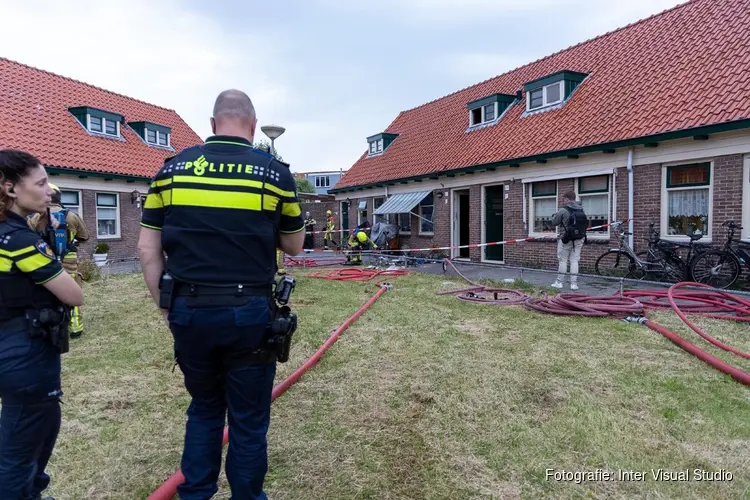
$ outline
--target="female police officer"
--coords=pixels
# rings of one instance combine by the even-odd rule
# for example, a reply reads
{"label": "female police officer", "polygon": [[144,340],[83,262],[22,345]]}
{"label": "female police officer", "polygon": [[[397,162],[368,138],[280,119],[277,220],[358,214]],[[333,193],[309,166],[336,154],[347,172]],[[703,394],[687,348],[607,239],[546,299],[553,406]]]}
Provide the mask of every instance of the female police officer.
{"label": "female police officer", "polygon": [[44,472],[57,438],[61,420],[59,401],[61,394],[61,349],[54,345],[56,328],[53,324],[59,320],[65,335],[66,316],[60,313],[60,305],[79,306],[83,304],[82,290],[69,274],[64,271],[52,250],[39,235],[28,227],[26,217],[32,213],[45,211],[53,193],[45,170],[36,157],[21,151],[0,149],[0,399],[2,403],[0,414],[0,499],[38,499],[51,480]]}

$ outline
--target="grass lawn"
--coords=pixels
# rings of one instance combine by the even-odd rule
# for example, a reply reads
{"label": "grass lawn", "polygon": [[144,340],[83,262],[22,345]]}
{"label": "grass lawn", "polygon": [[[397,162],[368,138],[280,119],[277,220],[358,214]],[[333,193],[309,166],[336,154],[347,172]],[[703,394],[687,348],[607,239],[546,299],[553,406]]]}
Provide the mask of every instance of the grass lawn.
{"label": "grass lawn", "polygon": [[[269,438],[270,469],[266,483],[270,499],[308,499],[637,498],[723,499],[747,498],[750,490],[750,389],[721,374],[645,327],[612,320],[559,317],[532,313],[520,307],[502,307],[464,303],[452,296],[436,296],[437,290],[464,285],[442,276],[415,274],[394,279],[390,290],[338,340],[318,364],[274,403]],[[188,399],[179,368],[173,372],[171,335],[148,295],[140,274],[117,276],[86,284],[85,333],[63,358],[63,426],[50,469],[54,481],[48,493],[61,499],[143,499],[179,467]],[[279,365],[277,383],[304,362],[341,323],[377,291],[375,283],[336,282],[307,278],[298,270],[293,302],[300,319],[289,363]],[[576,482],[547,480],[546,469],[561,471],[631,470],[647,472],[643,480]],[[702,319],[709,333],[738,348],[750,352],[750,326]],[[733,481],[654,481],[651,469],[673,471],[723,469],[733,474]],[[717,356],[748,371],[750,362],[714,348],[687,328],[670,312],[651,316]],[[222,473],[222,490],[216,498],[230,498]]]}

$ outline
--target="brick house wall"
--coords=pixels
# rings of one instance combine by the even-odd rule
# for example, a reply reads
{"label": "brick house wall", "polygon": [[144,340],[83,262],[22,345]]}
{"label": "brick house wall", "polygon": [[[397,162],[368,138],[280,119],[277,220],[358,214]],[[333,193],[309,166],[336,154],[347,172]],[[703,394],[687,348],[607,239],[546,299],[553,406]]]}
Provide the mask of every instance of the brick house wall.
{"label": "brick house wall", "polygon": [[121,259],[138,257],[137,246],[140,231],[141,210],[136,202],[132,204],[129,193],[118,193],[120,238],[107,238],[99,240],[97,236],[96,205],[95,191],[83,189],[81,191],[83,218],[90,235],[90,240],[79,245],[79,253],[81,258],[90,258],[96,245],[100,241],[109,244],[108,259]]}
{"label": "brick house wall", "polygon": [[[722,244],[726,237],[726,230],[720,226],[726,220],[732,219],[738,222],[742,220],[743,154],[714,157],[713,173],[712,236],[714,246]],[[646,248],[649,224],[653,221],[657,230],[661,224],[662,182],[663,168],[662,164],[634,166],[634,245],[636,252]],[[530,213],[529,207],[531,199],[529,184],[524,184],[519,180],[505,182],[510,188],[505,192],[508,196],[503,205],[504,240],[529,237]],[[402,245],[411,248],[427,248],[433,246],[449,246],[451,242],[451,203],[437,197],[438,192],[448,192],[450,198],[450,189],[434,190],[434,236],[418,236],[419,219],[412,215],[412,235],[402,237]],[[557,241],[552,239],[541,239],[536,241],[506,246],[504,252],[505,264],[534,268],[557,269]],[[616,248],[619,244],[617,233],[611,230],[609,239],[589,239],[588,244],[583,247],[580,266],[581,272],[594,273],[594,265],[599,256],[609,248]],[[626,220],[628,215],[628,174],[626,166],[615,169],[614,190],[610,184],[611,193],[608,213],[612,214],[612,204],[616,202],[618,220]],[[469,186],[469,202],[472,214],[469,227],[471,243],[480,243],[482,232],[482,185]],[[562,207],[562,194],[569,190],[575,191],[575,177],[557,180],[558,207]],[[470,251],[471,261],[479,262],[483,251],[478,248]],[[523,186],[527,189],[526,204],[527,224],[523,223]],[[356,209],[350,209],[350,228],[356,225]],[[366,198],[368,205],[368,219],[372,222],[372,197]],[[352,199],[352,208],[360,201]],[[692,163],[688,160],[680,163]]]}
{"label": "brick house wall", "polygon": [[[306,212],[310,212],[311,217],[316,221],[313,231],[324,231],[326,227],[327,214],[327,210],[331,210],[333,214],[335,223],[335,230],[341,229],[339,222],[338,211],[339,203],[334,201],[328,201],[324,202],[306,202],[300,203],[303,219]],[[313,235],[314,248],[318,249],[323,248],[324,234],[320,233]],[[340,244],[341,240],[340,233],[334,233],[334,240]]]}

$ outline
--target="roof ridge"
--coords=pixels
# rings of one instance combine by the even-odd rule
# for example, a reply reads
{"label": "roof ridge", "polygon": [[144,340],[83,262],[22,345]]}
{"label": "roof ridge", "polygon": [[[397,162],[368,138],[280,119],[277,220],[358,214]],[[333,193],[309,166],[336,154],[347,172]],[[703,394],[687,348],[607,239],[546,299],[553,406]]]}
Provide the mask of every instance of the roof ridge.
{"label": "roof ridge", "polygon": [[33,66],[5,57],[0,56],[0,61],[4,61],[39,72],[43,73],[94,89],[126,99],[133,101],[166,111],[176,113],[176,110],[157,105],[140,99],[116,92],[79,80]]}
{"label": "roof ridge", "polygon": [[492,80],[498,79],[521,69],[538,63],[578,47],[585,45],[614,34],[618,32],[667,14],[672,11],[680,9],[688,5],[704,1],[714,1],[712,0],[688,0],[683,3],[674,6],[610,31],[582,41],[535,60],[509,70],[505,72],[468,86],[462,88],[442,96],[423,103],[417,106],[403,110],[400,113],[410,112],[447,98],[464,91],[486,83]]}

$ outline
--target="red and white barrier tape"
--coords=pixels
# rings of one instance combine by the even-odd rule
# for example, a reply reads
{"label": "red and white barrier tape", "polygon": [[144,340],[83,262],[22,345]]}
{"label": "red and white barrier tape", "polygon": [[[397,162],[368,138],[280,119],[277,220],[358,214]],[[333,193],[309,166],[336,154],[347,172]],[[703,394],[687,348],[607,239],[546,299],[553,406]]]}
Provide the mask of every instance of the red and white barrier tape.
{"label": "red and white barrier tape", "polygon": [[[529,237],[502,241],[474,244],[455,246],[436,247],[413,249],[400,249],[396,250],[384,249],[391,252],[425,252],[458,249],[466,249],[488,247],[492,246],[507,245],[524,242],[535,241],[539,240],[552,239],[552,236],[545,238],[539,238]],[[606,228],[612,224],[605,224],[603,225],[587,228],[588,231]],[[373,253],[373,251],[365,251],[361,253]]]}

